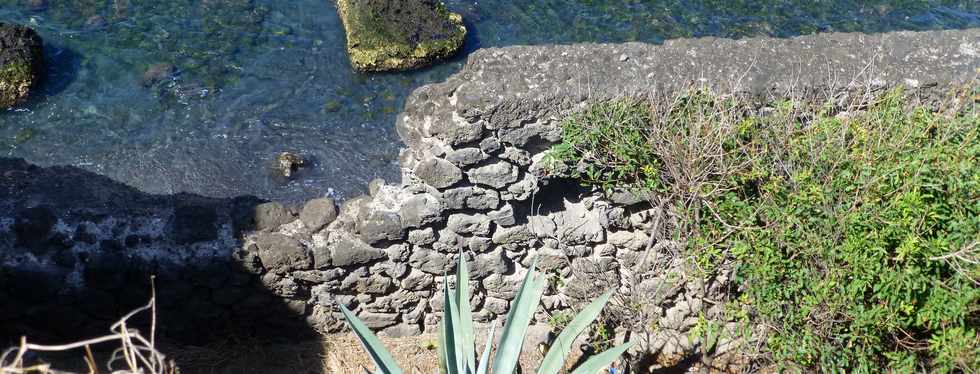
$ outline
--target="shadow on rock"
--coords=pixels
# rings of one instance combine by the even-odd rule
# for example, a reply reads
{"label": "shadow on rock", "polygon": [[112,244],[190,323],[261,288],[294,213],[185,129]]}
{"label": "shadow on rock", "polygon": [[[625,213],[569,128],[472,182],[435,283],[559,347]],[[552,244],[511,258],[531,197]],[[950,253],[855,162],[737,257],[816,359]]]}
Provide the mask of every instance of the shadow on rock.
{"label": "shadow on rock", "polygon": [[[0,337],[0,346],[12,346],[20,336],[28,336],[33,343],[56,344],[108,334],[109,326],[130,311],[144,305],[150,297],[150,278],[156,276],[158,335],[178,347],[250,345],[313,339],[317,336],[302,316],[304,306],[289,302],[267,290],[259,276],[263,269],[240,250],[239,235],[256,227],[256,208],[262,201],[253,197],[218,199],[189,194],[151,195],[76,167],[37,167],[18,159],[0,158]],[[144,316],[131,321],[133,326],[149,334],[149,317]],[[311,372],[322,371],[309,366]]]}

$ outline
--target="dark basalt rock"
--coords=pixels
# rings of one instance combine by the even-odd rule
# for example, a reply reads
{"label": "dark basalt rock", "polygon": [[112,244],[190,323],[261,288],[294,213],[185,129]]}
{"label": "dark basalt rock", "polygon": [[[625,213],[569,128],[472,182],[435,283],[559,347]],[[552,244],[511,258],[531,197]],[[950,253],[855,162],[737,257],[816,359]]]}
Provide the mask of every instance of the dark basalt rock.
{"label": "dark basalt rock", "polygon": [[26,101],[31,91],[35,88],[42,77],[43,63],[42,39],[32,30],[23,26],[0,23],[0,108],[7,108],[22,104]]}
{"label": "dark basalt rock", "polygon": [[57,222],[57,218],[50,208],[43,206],[24,209],[17,216],[13,228],[16,235],[18,245],[25,247],[34,247],[43,243],[48,237],[52,229]]}
{"label": "dark basalt rock", "polygon": [[201,206],[185,206],[175,209],[173,230],[174,240],[179,244],[189,244],[198,242],[215,240],[218,236],[217,227],[217,214],[213,209]]}
{"label": "dark basalt rock", "polygon": [[462,45],[466,34],[466,29],[459,14],[449,12],[441,1],[435,0],[338,0],[338,10],[346,30],[347,40],[347,49],[354,69],[365,71],[392,71],[407,70],[422,67],[455,54]]}

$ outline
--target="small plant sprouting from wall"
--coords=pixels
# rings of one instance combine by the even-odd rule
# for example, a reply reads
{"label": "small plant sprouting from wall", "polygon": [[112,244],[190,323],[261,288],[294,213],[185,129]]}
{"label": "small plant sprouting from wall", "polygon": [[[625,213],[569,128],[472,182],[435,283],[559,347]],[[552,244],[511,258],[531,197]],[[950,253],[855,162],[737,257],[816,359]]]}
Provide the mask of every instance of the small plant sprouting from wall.
{"label": "small plant sprouting from wall", "polygon": [[[894,371],[972,371],[980,365],[980,122],[970,88],[955,93],[936,111],[898,88],[847,107],[808,100],[784,100],[761,109],[737,98],[716,96],[702,89],[661,101],[626,99],[596,103],[563,121],[564,142],[552,148],[549,158],[556,172],[603,189],[626,188],[650,191],[675,219],[671,231],[685,246],[693,264],[705,274],[730,261],[745,291],[732,300],[752,311],[745,322],[769,327],[756,338],[764,340],[766,356],[780,367],[871,372],[886,367]],[[707,320],[698,338],[713,341]]]}

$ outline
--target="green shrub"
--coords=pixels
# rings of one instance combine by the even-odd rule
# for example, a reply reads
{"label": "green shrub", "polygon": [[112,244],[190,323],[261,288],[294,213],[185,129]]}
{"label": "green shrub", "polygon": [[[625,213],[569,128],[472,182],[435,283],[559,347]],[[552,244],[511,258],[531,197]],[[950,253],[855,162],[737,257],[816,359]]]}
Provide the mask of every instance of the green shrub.
{"label": "green shrub", "polygon": [[980,122],[969,95],[955,97],[941,111],[911,104],[912,97],[894,89],[867,103],[846,108],[782,100],[766,110],[698,90],[667,102],[652,103],[629,100],[597,103],[561,123],[565,138],[551,153],[556,164],[573,166],[570,176],[592,186],[642,188],[658,192],[678,218],[677,236],[685,242],[694,263],[708,274],[725,259],[735,259],[737,279],[745,286],[742,298],[755,312],[752,322],[772,326],[764,337],[769,357],[781,366],[869,372],[886,367],[896,370],[972,370],[980,365],[980,280]]}

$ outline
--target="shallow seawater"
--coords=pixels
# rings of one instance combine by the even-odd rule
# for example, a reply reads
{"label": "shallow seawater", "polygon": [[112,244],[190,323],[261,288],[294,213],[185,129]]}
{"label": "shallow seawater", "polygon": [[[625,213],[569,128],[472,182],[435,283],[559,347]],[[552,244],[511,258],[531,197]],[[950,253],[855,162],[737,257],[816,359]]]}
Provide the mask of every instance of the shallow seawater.
{"label": "shallow seawater", "polygon": [[[0,113],[0,156],[21,157],[40,165],[76,165],[151,193],[188,192],[218,197],[246,194],[292,202],[331,193],[343,199],[364,192],[368,181],[378,176],[394,182],[399,178],[397,158],[401,144],[392,126],[406,96],[416,87],[443,79],[461,67],[464,56],[429,69],[410,73],[363,75],[351,71],[344,49],[344,34],[332,0],[48,0],[45,9],[32,9],[28,0],[0,0],[0,21],[32,25],[45,39],[49,70],[41,94],[26,107]],[[447,1],[448,7],[463,14],[471,31],[464,54],[479,48],[524,44],[640,41],[658,43],[670,38],[708,36],[738,37],[765,35],[784,37],[830,31],[884,32],[898,30],[950,29],[980,26],[980,1],[766,1],[678,0],[668,1],[508,0]],[[269,170],[274,158],[281,151],[295,151],[314,160],[292,182],[275,178]],[[172,64],[178,72],[174,78],[146,86],[142,79],[147,68],[160,63]]]}

